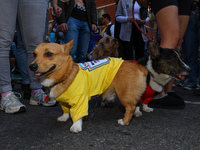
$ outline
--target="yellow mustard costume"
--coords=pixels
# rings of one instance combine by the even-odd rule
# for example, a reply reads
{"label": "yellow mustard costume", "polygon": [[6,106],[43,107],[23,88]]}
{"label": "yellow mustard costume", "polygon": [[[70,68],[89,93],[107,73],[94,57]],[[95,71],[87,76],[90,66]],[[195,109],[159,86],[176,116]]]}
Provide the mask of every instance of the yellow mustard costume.
{"label": "yellow mustard costume", "polygon": [[109,87],[113,80],[117,72],[123,61],[122,59],[116,58],[107,58],[105,59],[92,61],[78,64],[80,69],[76,76],[74,80],[67,90],[58,97],[57,96],[56,100],[59,101],[64,112],[65,113],[70,113],[73,122],[75,122],[81,118],[88,115],[88,102],[91,98],[91,96],[93,96],[101,94],[106,91],[107,88]]}

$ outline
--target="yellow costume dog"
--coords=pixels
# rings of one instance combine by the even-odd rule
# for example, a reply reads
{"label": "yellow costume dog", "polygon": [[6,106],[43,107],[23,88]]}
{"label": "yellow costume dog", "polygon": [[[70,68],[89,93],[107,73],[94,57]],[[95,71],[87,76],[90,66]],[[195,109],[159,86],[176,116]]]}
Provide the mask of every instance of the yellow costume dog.
{"label": "yellow costume dog", "polygon": [[123,61],[122,59],[111,58],[107,58],[105,59],[79,64],[80,69],[75,79],[66,91],[56,98],[56,100],[60,102],[61,105],[64,112],[65,113],[70,113],[73,122],[75,122],[81,118],[88,115],[88,102],[91,98],[92,96],[97,95],[104,92],[111,84],[117,72]]}
{"label": "yellow costume dog", "polygon": [[88,115],[88,100],[90,100],[92,95],[102,95],[103,99],[113,100],[115,93],[116,93],[122,104],[125,108],[126,112],[124,118],[118,120],[118,124],[123,125],[128,125],[136,108],[136,104],[145,90],[146,86],[146,79],[148,72],[144,66],[117,58],[109,58],[97,61],[87,62],[83,64],[76,64],[73,60],[69,53],[73,45],[73,41],[71,41],[65,45],[61,45],[54,43],[42,43],[35,49],[34,53],[35,59],[29,67],[32,71],[34,71],[39,81],[43,86],[50,87],[50,97],[52,97],[59,101],[64,111],[63,115],[56,120],[61,121],[67,121],[69,117],[69,113],[72,116],[73,124],[69,131],[76,133],[82,131],[82,117]]}

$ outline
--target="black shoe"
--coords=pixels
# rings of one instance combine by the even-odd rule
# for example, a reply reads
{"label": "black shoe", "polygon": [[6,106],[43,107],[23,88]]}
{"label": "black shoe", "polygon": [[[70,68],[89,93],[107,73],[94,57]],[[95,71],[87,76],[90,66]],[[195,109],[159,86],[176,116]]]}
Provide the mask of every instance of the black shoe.
{"label": "black shoe", "polygon": [[173,91],[167,91],[166,94],[168,94],[168,95],[177,99],[179,99],[183,101],[184,101],[183,98],[178,95]]}
{"label": "black shoe", "polygon": [[183,109],[185,107],[185,103],[183,99],[173,97],[168,94],[164,94],[166,95],[157,98],[153,98],[153,100],[148,103],[149,107],[156,108],[171,109]]}
{"label": "black shoe", "polygon": [[24,88],[24,99],[30,99],[31,95],[31,93],[30,84],[24,84],[25,85],[22,85],[23,90]]}
{"label": "black shoe", "polygon": [[200,88],[197,88],[193,90],[193,92],[195,95],[196,96],[200,96]]}

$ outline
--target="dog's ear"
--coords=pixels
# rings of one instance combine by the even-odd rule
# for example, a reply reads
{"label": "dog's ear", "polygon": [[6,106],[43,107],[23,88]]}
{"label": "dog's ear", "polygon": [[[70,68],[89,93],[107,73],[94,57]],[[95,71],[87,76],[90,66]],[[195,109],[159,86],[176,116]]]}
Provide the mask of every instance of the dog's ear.
{"label": "dog's ear", "polygon": [[147,44],[147,49],[151,57],[151,59],[155,59],[159,57],[160,55],[160,48],[158,44],[157,44],[153,41],[148,41]]}
{"label": "dog's ear", "polygon": [[73,46],[73,42],[74,43],[72,39],[71,41],[63,45],[60,46],[63,46],[65,53],[66,51],[69,55],[69,53]]}
{"label": "dog's ear", "polygon": [[103,43],[101,43],[99,44],[98,53],[98,57],[99,59],[103,59],[105,57],[103,57],[105,52],[104,51],[104,47]]}

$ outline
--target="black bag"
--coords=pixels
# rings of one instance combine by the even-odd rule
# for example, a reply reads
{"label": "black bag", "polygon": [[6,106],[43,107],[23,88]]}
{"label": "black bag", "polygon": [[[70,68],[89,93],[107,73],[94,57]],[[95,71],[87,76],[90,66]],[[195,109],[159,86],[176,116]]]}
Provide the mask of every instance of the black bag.
{"label": "black bag", "polygon": [[148,16],[148,7],[145,7],[141,6],[140,11],[140,16],[141,20],[146,20],[146,19]]}

